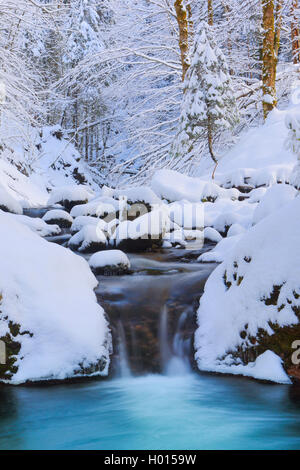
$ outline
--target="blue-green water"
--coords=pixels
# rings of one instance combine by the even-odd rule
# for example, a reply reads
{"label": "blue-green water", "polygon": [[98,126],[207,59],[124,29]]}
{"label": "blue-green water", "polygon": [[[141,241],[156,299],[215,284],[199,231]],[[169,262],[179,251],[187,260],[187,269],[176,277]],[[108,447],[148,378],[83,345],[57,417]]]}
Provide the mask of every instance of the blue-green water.
{"label": "blue-green water", "polygon": [[300,395],[295,387],[263,384],[243,378],[189,374],[179,377],[170,377],[157,375],[101,381],[45,387],[0,388],[0,449],[102,449],[106,450],[157,449],[300,449]]}

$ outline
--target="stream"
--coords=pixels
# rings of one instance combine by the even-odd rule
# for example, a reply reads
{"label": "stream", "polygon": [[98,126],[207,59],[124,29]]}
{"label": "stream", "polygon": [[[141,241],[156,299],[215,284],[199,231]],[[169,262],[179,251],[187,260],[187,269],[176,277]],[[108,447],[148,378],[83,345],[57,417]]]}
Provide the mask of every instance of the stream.
{"label": "stream", "polygon": [[97,276],[99,283],[96,293],[99,303],[104,307],[111,326],[114,352],[111,361],[110,377],[57,385],[6,386],[0,388],[0,449],[101,449],[105,450],[160,449],[300,449],[300,391],[298,387],[263,383],[245,378],[199,373],[194,363],[193,336],[196,327],[195,312],[207,278],[216,265],[195,263],[195,254],[183,249],[170,249],[157,252],[129,255],[133,274],[121,276]]}

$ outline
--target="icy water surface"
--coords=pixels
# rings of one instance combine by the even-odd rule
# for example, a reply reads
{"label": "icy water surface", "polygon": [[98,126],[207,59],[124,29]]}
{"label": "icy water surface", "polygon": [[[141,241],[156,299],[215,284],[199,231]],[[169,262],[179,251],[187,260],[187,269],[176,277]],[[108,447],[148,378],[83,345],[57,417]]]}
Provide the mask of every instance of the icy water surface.
{"label": "icy water surface", "polygon": [[242,378],[187,374],[180,376],[151,375],[142,377],[117,379],[105,381],[45,387],[24,387],[0,389],[0,449],[145,449],[300,449],[300,397],[292,386],[262,384]]}

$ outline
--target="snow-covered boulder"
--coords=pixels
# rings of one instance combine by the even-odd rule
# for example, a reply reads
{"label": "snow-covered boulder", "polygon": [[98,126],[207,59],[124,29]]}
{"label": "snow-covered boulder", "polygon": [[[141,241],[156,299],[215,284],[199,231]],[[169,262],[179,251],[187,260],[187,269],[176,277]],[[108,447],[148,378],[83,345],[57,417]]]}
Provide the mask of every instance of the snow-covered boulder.
{"label": "snow-covered boulder", "polygon": [[55,209],[46,212],[42,218],[45,222],[51,225],[57,225],[62,228],[70,228],[73,222],[73,218],[71,217],[69,213],[63,210]]}
{"label": "snow-covered boulder", "polygon": [[204,241],[209,241],[217,243],[221,241],[222,239],[222,237],[218,231],[211,227],[206,227],[204,230]]}
{"label": "snow-covered boulder", "polygon": [[130,268],[130,262],[126,254],[119,250],[108,250],[106,251],[100,251],[92,255],[89,261],[89,265],[95,274],[112,275],[120,275],[128,273]]}
{"label": "snow-covered boulder", "polygon": [[0,184],[0,209],[6,212],[8,212],[16,214],[23,214],[23,209],[20,203]]}
{"label": "snow-covered boulder", "polygon": [[168,211],[163,208],[162,209],[158,209],[139,217],[133,221],[124,221],[119,224],[110,238],[110,244],[126,252],[135,252],[148,250],[162,245],[165,234],[169,231],[170,224],[170,220],[168,215]]}
{"label": "snow-covered boulder", "polygon": [[69,248],[73,250],[79,251],[85,253],[91,253],[105,249],[107,245],[107,239],[105,235],[102,230],[98,226],[92,225],[85,225],[81,230],[71,237],[68,243]]}
{"label": "snow-covered boulder", "polygon": [[71,229],[71,233],[76,233],[81,230],[84,226],[88,225],[92,225],[97,226],[103,231],[107,231],[107,224],[104,220],[91,216],[80,216],[76,217],[72,224]]}
{"label": "snow-covered boulder", "polygon": [[257,206],[253,215],[253,223],[255,224],[262,220],[265,217],[269,215],[279,209],[287,203],[295,198],[297,191],[295,188],[287,184],[274,184],[268,189]]}
{"label": "snow-covered boulder", "polygon": [[59,187],[53,189],[49,198],[48,203],[49,206],[56,204],[60,204],[65,207],[66,210],[69,211],[76,205],[86,204],[94,195],[93,191],[88,186],[80,185],[72,185]]}
{"label": "snow-covered boulder", "polygon": [[[291,375],[298,375],[300,371],[292,361],[293,342],[300,339],[300,252],[299,248],[300,232],[300,197],[296,197],[279,210],[264,219],[244,234],[236,235],[241,238],[227,254],[224,261],[211,275],[207,281],[198,312],[198,327],[195,337],[196,360],[200,369],[219,372],[246,375],[257,377],[260,369],[259,378],[287,383],[289,379],[284,369]],[[228,242],[234,238],[230,237]]]}
{"label": "snow-covered boulder", "polygon": [[144,204],[150,211],[153,206],[161,205],[162,201],[155,193],[151,188],[144,186],[139,187],[134,187],[114,190],[113,195],[117,199],[121,198],[126,198],[129,204],[140,204],[138,203]]}
{"label": "snow-covered boulder", "polygon": [[106,218],[113,219],[119,217],[119,213],[120,205],[118,201],[110,197],[103,197],[103,196],[95,199],[86,204],[74,206],[71,211],[71,216],[75,218],[79,216],[91,216],[99,218]]}
{"label": "snow-covered boulder", "polygon": [[240,195],[239,191],[235,188],[231,189],[225,189],[214,183],[194,177],[190,177],[173,170],[159,170],[154,175],[151,184],[151,186],[154,191],[160,198],[165,199],[170,202],[185,200],[192,202],[209,201],[214,201],[220,198],[231,199],[236,200]]}
{"label": "snow-covered boulder", "polygon": [[97,286],[97,282],[86,261],[69,250],[45,241],[12,217],[0,212],[0,255],[1,259],[0,274],[1,309],[0,316],[0,340],[6,344],[6,364],[0,364],[0,380],[16,384],[28,381],[66,379],[74,376],[93,375],[107,375],[109,362],[110,336],[103,309],[98,305],[93,289]]}

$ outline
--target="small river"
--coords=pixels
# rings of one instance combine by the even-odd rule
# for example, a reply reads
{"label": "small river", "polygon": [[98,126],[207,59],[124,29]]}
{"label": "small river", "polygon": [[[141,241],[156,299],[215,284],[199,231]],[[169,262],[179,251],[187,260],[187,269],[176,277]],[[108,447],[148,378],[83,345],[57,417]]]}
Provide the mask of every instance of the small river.
{"label": "small river", "polygon": [[187,251],[173,249],[154,254],[130,255],[133,274],[119,277],[98,276],[99,286],[96,291],[99,303],[105,308],[112,330],[114,346],[110,378],[104,380],[100,379],[58,385],[0,386],[0,449],[101,449],[105,450],[156,449],[300,449],[300,387],[262,383],[245,378],[199,373],[193,361],[193,336],[195,328],[195,312],[207,278],[216,265],[196,263],[194,254]]}

